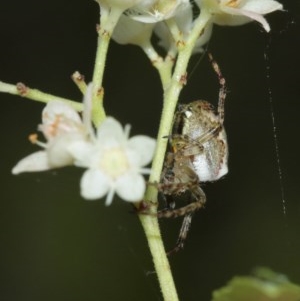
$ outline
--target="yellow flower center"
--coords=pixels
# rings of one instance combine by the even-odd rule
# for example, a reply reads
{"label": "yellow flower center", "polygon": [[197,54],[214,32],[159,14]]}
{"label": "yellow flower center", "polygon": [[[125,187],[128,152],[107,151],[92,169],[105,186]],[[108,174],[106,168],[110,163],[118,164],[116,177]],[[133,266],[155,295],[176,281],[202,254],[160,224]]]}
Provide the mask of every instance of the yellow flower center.
{"label": "yellow flower center", "polygon": [[125,154],[123,149],[119,148],[114,148],[116,149],[110,149],[105,152],[102,157],[100,162],[100,166],[103,171],[108,175],[113,178],[116,178],[125,173],[129,168],[129,163],[126,154]]}

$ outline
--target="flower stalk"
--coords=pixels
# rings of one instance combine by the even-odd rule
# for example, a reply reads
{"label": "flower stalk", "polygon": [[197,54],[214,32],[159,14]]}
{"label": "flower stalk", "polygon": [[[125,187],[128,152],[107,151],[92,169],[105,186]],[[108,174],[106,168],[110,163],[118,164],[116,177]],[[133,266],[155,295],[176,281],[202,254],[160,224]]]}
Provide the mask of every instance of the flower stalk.
{"label": "flower stalk", "polygon": [[100,26],[98,30],[98,38],[96,56],[94,67],[93,78],[92,80],[93,84],[92,112],[92,119],[95,125],[97,126],[104,120],[105,116],[105,111],[103,106],[103,102],[104,90],[102,86],[104,72],[108,49],[112,34],[113,31],[120,17],[123,12],[123,10],[117,7],[112,7],[108,15],[105,12],[100,19]]}
{"label": "flower stalk", "polygon": [[[206,25],[210,17],[210,15],[208,11],[203,10],[197,20],[194,29],[185,45],[179,51],[175,68],[169,88],[165,91],[162,116],[157,139],[157,145],[153,161],[151,174],[149,179],[150,183],[159,183],[164,160],[168,140],[164,137],[168,136],[171,130],[174,114],[180,93],[184,85],[184,81],[189,60],[193,49],[197,39]],[[168,260],[162,240],[159,228],[157,217],[149,215],[139,215],[143,227],[146,235],[162,292],[165,301],[174,301],[179,300]],[[152,203],[157,204],[157,191],[154,186],[149,185],[144,198]],[[156,207],[153,208],[153,213],[156,213]]]}
{"label": "flower stalk", "polygon": [[[157,144],[152,165],[152,170],[149,181],[151,182],[159,182],[168,140],[164,137],[168,136],[171,131],[172,123],[176,107],[180,93],[185,83],[187,66],[197,39],[209,20],[211,15],[208,11],[202,9],[201,13],[195,23],[194,28],[184,46],[179,51],[173,75],[169,86],[166,90],[164,95],[163,108],[157,139]],[[152,196],[154,190],[150,187],[146,194],[147,200],[155,201],[157,198]]]}
{"label": "flower stalk", "polygon": [[10,84],[0,81],[0,91],[3,92],[24,97],[33,100],[44,103],[48,103],[50,101],[61,101],[69,105],[79,112],[83,110],[83,106],[82,104],[72,100],[46,93],[36,89],[32,89],[22,83],[17,83],[16,85]]}

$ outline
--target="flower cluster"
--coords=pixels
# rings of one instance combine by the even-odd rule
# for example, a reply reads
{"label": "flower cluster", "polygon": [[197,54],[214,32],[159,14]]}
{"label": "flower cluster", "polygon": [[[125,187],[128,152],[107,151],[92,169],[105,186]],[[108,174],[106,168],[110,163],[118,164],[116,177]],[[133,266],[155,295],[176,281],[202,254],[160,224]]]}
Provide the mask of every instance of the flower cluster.
{"label": "flower cluster", "polygon": [[[122,6],[124,12],[121,16],[113,33],[113,39],[120,44],[134,44],[140,46],[144,49],[146,45],[149,45],[152,33],[153,32],[159,37],[161,45],[168,51],[173,50],[176,46],[176,37],[172,34],[168,22],[162,22],[168,20],[174,20],[182,38],[185,39],[189,34],[194,26],[196,18],[194,4],[200,12],[205,11],[210,14],[210,18],[203,32],[199,37],[195,46],[194,53],[202,50],[202,46],[209,40],[212,30],[213,24],[234,26],[248,23],[252,21],[256,21],[260,23],[266,31],[270,31],[270,27],[264,15],[278,10],[282,10],[282,4],[273,0],[197,0],[193,1],[185,0],[172,0],[168,1],[162,0],[133,0],[131,1],[117,0],[112,1],[98,0],[102,11],[115,6]],[[124,4],[126,2],[126,9]]]}
{"label": "flower cluster", "polygon": [[87,168],[81,180],[81,194],[85,199],[92,200],[102,198],[107,194],[106,205],[111,204],[115,192],[124,200],[130,202],[136,202],[141,200],[145,191],[145,181],[142,174],[150,174],[150,169],[142,168],[151,162],[155,147],[155,140],[149,137],[140,135],[129,138],[129,125],[123,129],[120,123],[112,117],[107,117],[100,125],[95,132],[92,127],[90,117],[91,84],[85,95],[83,119],[71,106],[59,101],[52,101],[47,104],[42,113],[42,124],[38,126],[47,141],[43,143],[36,139],[37,135],[31,135],[30,140],[44,149],[34,153],[19,161],[12,171],[13,175],[25,172],[42,171],[69,165],[73,165]]}
{"label": "flower cluster", "polygon": [[[91,120],[92,102],[92,87],[90,84],[85,95],[83,118],[72,107],[61,101],[52,101],[48,103],[42,113],[42,123],[39,127],[47,142],[38,141],[36,134],[30,136],[30,141],[38,145],[43,149],[24,158],[13,168],[12,173],[17,174],[24,172],[42,171],[69,165],[79,166],[87,169],[84,174],[81,181],[81,195],[87,199],[98,199],[107,194],[106,205],[111,204],[114,192],[126,201],[133,202],[141,200],[145,190],[145,182],[142,174],[149,174],[150,170],[143,167],[150,163],[154,154],[155,140],[146,136],[136,136],[129,139],[129,127],[122,128],[119,122],[110,117],[106,118],[98,128],[94,131]],[[95,0],[100,4],[101,14],[101,27],[103,37],[112,35],[113,39],[121,44],[134,44],[142,47],[150,58],[158,57],[152,45],[152,37],[153,31],[160,40],[160,45],[165,48],[171,58],[179,51],[179,47],[186,44],[198,21],[203,23],[196,32],[195,39],[191,42],[194,53],[202,51],[202,47],[209,39],[212,32],[213,24],[226,25],[241,25],[254,20],[260,23],[267,32],[271,29],[264,15],[274,11],[282,9],[282,5],[274,0],[124,0]],[[204,22],[200,17],[205,13]],[[195,15],[198,10],[199,16]]]}

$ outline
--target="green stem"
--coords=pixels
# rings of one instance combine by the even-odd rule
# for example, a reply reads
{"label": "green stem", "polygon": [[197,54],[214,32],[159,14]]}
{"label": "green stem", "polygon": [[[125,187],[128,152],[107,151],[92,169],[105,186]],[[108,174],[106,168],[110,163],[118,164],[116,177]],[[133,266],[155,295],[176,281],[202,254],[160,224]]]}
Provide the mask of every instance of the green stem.
{"label": "green stem", "polygon": [[71,77],[73,81],[84,96],[85,92],[86,93],[87,86],[85,80],[84,81],[84,76],[77,71],[75,71],[72,75]]}
{"label": "green stem", "polygon": [[153,262],[160,286],[164,300],[165,301],[177,301],[179,300],[168,260],[163,243],[157,218],[155,216],[147,215],[139,215],[142,226],[143,226],[148,243],[150,251],[152,255]]}
{"label": "green stem", "polygon": [[[197,39],[205,27],[211,16],[209,12],[203,9],[199,17],[195,22],[193,29],[184,45],[179,49],[178,56],[171,82],[168,88],[165,92],[163,110],[157,138],[157,145],[152,166],[152,172],[150,178],[150,182],[159,182],[168,140],[164,138],[170,134],[174,115],[179,96],[185,82],[187,66]],[[151,195],[145,194],[152,201],[156,200],[156,195],[154,199]],[[153,191],[150,186],[149,190]]]}
{"label": "green stem", "polygon": [[0,81],[0,91],[3,92],[9,93],[15,95],[17,95],[43,103],[47,103],[50,101],[62,101],[71,106],[76,110],[78,111],[82,111],[83,107],[82,103],[81,103],[71,100],[46,93],[36,89],[32,89],[26,86],[22,83],[19,83],[15,85],[6,83]]}
{"label": "green stem", "polygon": [[100,13],[104,16],[100,19],[100,29],[99,29],[97,46],[96,57],[94,67],[93,80],[93,89],[92,112],[92,120],[96,126],[100,124],[105,118],[105,111],[103,105],[103,99],[104,91],[102,85],[106,59],[107,59],[107,53],[112,33],[123,11],[123,10],[113,6],[110,10],[108,15]]}
{"label": "green stem", "polygon": [[[165,92],[163,110],[157,138],[157,144],[152,166],[152,169],[149,181],[153,183],[159,182],[168,141],[164,137],[170,135],[173,119],[179,95],[185,82],[187,66],[197,39],[205,27],[211,16],[208,11],[202,10],[200,15],[196,21],[193,29],[187,40],[183,45],[181,44],[179,49],[178,56],[174,72],[169,86]],[[157,217],[153,215],[140,215],[139,217],[143,226],[148,242],[162,292],[165,301],[177,301],[179,300],[168,260],[162,240]],[[144,198],[149,202],[157,204],[157,190],[153,185],[149,185]],[[155,215],[156,207],[151,209]]]}
{"label": "green stem", "polygon": [[157,70],[159,74],[161,82],[163,87],[166,87],[169,82],[171,78],[171,73],[173,65],[173,61],[169,60],[170,59],[165,60],[157,53],[149,41],[141,46],[147,56]]}

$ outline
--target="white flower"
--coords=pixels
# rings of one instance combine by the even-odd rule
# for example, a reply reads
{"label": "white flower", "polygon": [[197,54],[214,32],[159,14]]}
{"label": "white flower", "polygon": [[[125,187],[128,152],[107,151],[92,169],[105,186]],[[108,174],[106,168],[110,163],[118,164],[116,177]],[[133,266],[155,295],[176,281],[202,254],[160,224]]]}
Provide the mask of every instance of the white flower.
{"label": "white flower", "polygon": [[146,23],[156,23],[170,18],[174,16],[179,10],[184,9],[185,5],[189,5],[189,0],[156,0],[152,1],[143,1],[137,5],[131,8],[127,12],[128,16],[135,20]]}
{"label": "white flower", "polygon": [[156,0],[96,0],[98,3],[100,7],[101,18],[100,19],[101,26],[100,27],[102,30],[101,34],[110,35],[114,32],[114,28],[118,22],[122,14],[127,10],[137,5],[147,6]]}
{"label": "white flower", "polygon": [[68,165],[74,165],[87,168],[81,180],[81,195],[87,199],[95,199],[100,198],[107,194],[106,205],[111,204],[115,192],[124,200],[130,202],[136,202],[141,200],[145,192],[146,184],[142,174],[150,174],[150,168],[142,168],[151,162],[155,147],[155,140],[146,136],[135,136],[129,139],[129,126],[122,128],[119,122],[112,118],[106,118],[98,128],[96,134],[92,128],[91,117],[92,85],[89,83],[84,99],[84,105],[83,118],[71,107],[63,102],[57,101],[49,102],[44,109],[42,115],[42,123],[39,127],[46,139],[46,143],[38,142],[36,133],[30,136],[30,140],[45,149],[30,155],[19,161],[12,171],[13,175],[25,172],[41,171]]}
{"label": "white flower", "polygon": [[68,150],[69,145],[75,141],[84,140],[87,135],[87,131],[78,113],[71,106],[59,101],[52,101],[47,104],[42,113],[42,124],[38,127],[43,133],[47,141],[46,143],[39,142],[37,139],[37,135],[31,135],[30,138],[31,142],[35,143],[44,148],[44,150],[36,152],[20,160],[12,170],[12,174],[18,174],[24,172],[42,171],[63,166],[70,165],[73,163],[73,159]]}
{"label": "white flower", "polygon": [[112,38],[119,44],[133,44],[138,46],[145,47],[150,43],[150,39],[151,37],[154,24],[144,23],[139,22],[132,19],[125,15],[122,15],[119,20],[113,32]]}
{"label": "white flower", "polygon": [[[183,36],[183,40],[187,38],[194,26],[193,13],[193,9],[192,5],[187,5],[182,9],[178,11],[174,17],[174,19],[179,29]],[[159,45],[167,51],[171,49],[176,50],[176,44],[167,26],[164,22],[160,22],[156,24],[154,30],[155,34],[160,38]],[[197,40],[193,52],[194,53],[204,52],[202,46],[207,43],[211,36],[212,30],[212,24],[213,23],[209,22],[202,33]]]}
{"label": "white flower", "polygon": [[81,182],[81,193],[84,198],[91,200],[101,198],[107,194],[105,205],[110,205],[113,199],[114,192],[116,193],[124,200],[130,202],[136,202],[141,200],[144,194],[146,185],[142,174],[149,174],[150,170],[142,167],[150,163],[154,154],[155,140],[146,136],[135,136],[128,139],[129,131],[128,126],[123,129],[119,122],[111,117],[107,117],[97,130],[97,135],[94,140],[89,143],[81,141],[73,144],[70,150],[75,158],[75,165],[88,168],[84,173]]}
{"label": "white flower", "polygon": [[203,8],[207,9],[214,15],[213,22],[220,25],[241,25],[249,22],[254,20],[260,23],[267,32],[270,31],[270,27],[263,15],[273,12],[277,10],[282,10],[283,6],[279,2],[272,0],[195,0],[201,9]]}

